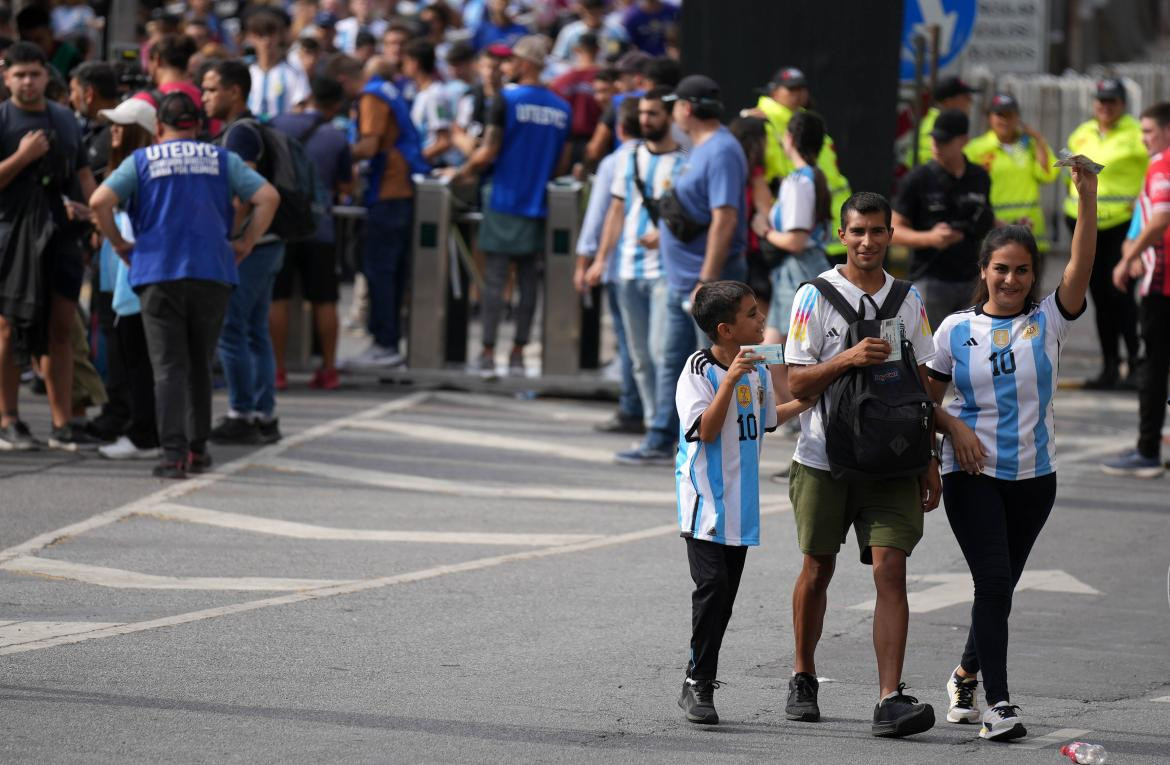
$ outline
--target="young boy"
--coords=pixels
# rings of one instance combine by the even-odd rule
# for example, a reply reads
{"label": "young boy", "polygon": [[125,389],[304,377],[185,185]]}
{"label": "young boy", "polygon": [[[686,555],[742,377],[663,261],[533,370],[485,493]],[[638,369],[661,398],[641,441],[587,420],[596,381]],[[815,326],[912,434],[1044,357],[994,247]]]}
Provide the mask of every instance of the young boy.
{"label": "young boy", "polygon": [[714,345],[691,355],[677,384],[676,404],[681,423],[679,450],[676,462],[676,486],[681,534],[686,541],[691,574],[696,586],[692,599],[692,630],[690,660],[679,703],[690,723],[717,724],[719,719],[713,704],[719,650],[730,616],[745,562],[747,547],[759,545],[759,464],[763,434],[812,405],[812,401],[796,400],[777,406],[765,365],[741,346],[762,343],[766,319],[751,288],[741,282],[721,281],[702,286],[693,300],[692,316]]}

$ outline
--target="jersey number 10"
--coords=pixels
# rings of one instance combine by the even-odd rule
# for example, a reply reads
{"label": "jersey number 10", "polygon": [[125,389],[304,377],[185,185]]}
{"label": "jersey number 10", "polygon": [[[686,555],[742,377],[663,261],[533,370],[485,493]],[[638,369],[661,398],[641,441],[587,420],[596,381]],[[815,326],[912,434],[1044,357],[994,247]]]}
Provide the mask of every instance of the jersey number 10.
{"label": "jersey number 10", "polygon": [[739,441],[756,440],[758,436],[758,422],[756,416],[753,414],[741,415],[738,416],[737,421],[739,428]]}
{"label": "jersey number 10", "polygon": [[1013,351],[1007,351],[992,353],[989,358],[992,367],[993,377],[997,377],[1001,375],[1012,375],[1016,370],[1016,362]]}

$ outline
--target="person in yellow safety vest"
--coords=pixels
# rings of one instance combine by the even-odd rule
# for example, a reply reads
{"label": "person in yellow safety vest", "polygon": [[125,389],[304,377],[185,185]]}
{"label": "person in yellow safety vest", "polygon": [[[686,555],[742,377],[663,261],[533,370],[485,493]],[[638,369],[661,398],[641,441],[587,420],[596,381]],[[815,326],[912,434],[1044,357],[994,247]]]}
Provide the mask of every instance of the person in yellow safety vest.
{"label": "person in yellow safety vest", "polygon": [[[1131,284],[1129,293],[1118,291],[1112,283],[1112,271],[1120,260],[1122,247],[1134,209],[1136,199],[1142,188],[1148,161],[1139,122],[1125,112],[1126,100],[1124,84],[1118,79],[1106,78],[1097,82],[1093,111],[1094,118],[1078,126],[1069,136],[1067,145],[1072,154],[1081,154],[1104,166],[1098,180],[1098,228],[1095,258],[1089,288],[1095,311],[1096,327],[1102,351],[1103,368],[1099,376],[1086,382],[1084,387],[1096,390],[1116,389],[1120,386],[1136,388],[1139,347],[1137,331],[1137,310]],[[1074,226],[1078,203],[1076,188],[1070,183],[1064,210],[1070,232]],[[1128,371],[1124,381],[1120,375],[1119,336],[1124,340],[1128,359]]]}
{"label": "person in yellow safety vest", "polygon": [[1059,176],[1059,168],[1054,166],[1054,158],[1043,136],[1022,122],[1018,103],[1012,95],[1000,92],[990,102],[988,118],[991,129],[967,143],[964,152],[972,162],[984,166],[991,178],[990,200],[998,225],[1021,224],[1030,227],[1041,252],[1048,252],[1049,245],[1040,198],[1041,185],[1054,182]]}
{"label": "person in yellow safety vest", "polygon": [[[810,99],[807,78],[801,70],[793,67],[784,67],[779,70],[765,87],[755,109],[765,118],[767,136],[764,161],[765,179],[769,182],[786,176],[795,170],[795,166],[782,147],[782,138],[786,134],[789,121],[794,112],[806,109]],[[829,207],[837,212],[852,193],[849,183],[839,169],[837,156],[831,137],[826,134],[822,148],[817,157],[817,167],[822,171],[828,184],[832,200]],[[845,247],[838,241],[827,242],[826,253],[830,258],[845,256]]]}
{"label": "person in yellow safety vest", "polygon": [[932,96],[935,103],[924,115],[918,127],[918,146],[917,161],[914,161],[914,148],[912,144],[908,150],[906,165],[912,168],[918,165],[925,164],[931,160],[931,140],[930,135],[936,119],[942,110],[956,109],[969,116],[973,102],[973,94],[981,92],[981,89],[970,85],[959,77],[951,76],[938,81],[933,91]]}

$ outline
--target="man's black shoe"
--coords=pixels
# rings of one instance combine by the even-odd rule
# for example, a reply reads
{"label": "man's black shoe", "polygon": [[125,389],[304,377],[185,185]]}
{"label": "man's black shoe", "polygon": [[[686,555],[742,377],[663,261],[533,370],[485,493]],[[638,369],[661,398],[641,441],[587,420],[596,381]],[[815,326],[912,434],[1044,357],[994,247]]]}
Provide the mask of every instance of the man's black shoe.
{"label": "man's black shoe", "polygon": [[189,451],[186,468],[188,473],[195,474],[200,474],[210,470],[213,460],[210,454],[206,451],[199,452]]}
{"label": "man's black shoe", "polygon": [[894,695],[882,700],[875,708],[871,731],[874,736],[883,737],[901,737],[921,733],[933,727],[935,720],[933,708],[929,704],[921,703],[915,698],[904,694],[905,683],[901,683]]}
{"label": "man's black shoe", "polygon": [[687,678],[684,682],[678,704],[684,710],[687,720],[692,723],[713,725],[718,724],[719,719],[713,703],[714,690],[720,685],[719,681],[697,681]]}
{"label": "man's black shoe", "polygon": [[594,426],[594,430],[598,432],[640,435],[645,433],[645,427],[643,421],[639,418],[632,418],[624,416],[619,413],[615,413],[612,417],[605,421]]}
{"label": "man's black shoe", "polygon": [[152,471],[152,475],[159,478],[174,479],[183,479],[187,478],[186,461],[168,461],[164,460],[156,465]]}
{"label": "man's black shoe", "polygon": [[250,420],[238,417],[224,416],[210,432],[209,441],[220,444],[256,444],[260,442],[260,435],[256,425]]}
{"label": "man's black shoe", "polygon": [[788,720],[807,722],[817,722],[821,718],[817,700],[819,688],[819,682],[816,677],[808,673],[798,672],[789,680],[789,693],[785,713]]}
{"label": "man's black shoe", "polygon": [[269,444],[276,443],[282,439],[282,435],[279,429],[279,418],[274,418],[268,421],[259,420],[255,423],[260,443]]}

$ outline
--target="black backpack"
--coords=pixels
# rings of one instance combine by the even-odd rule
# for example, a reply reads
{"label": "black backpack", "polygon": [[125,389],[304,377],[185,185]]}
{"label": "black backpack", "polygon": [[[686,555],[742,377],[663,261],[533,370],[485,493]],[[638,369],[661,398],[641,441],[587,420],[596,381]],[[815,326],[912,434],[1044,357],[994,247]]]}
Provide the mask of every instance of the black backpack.
{"label": "black backpack", "polygon": [[260,135],[263,145],[262,153],[258,163],[258,172],[276,188],[280,195],[280,203],[268,232],[288,243],[310,239],[316,232],[318,216],[324,212],[319,209],[318,196],[319,182],[315,166],[300,141],[255,119],[246,120]]}
{"label": "black backpack", "polygon": [[[901,360],[850,369],[831,383],[821,396],[820,404],[826,440],[826,450],[833,478],[840,480],[874,480],[919,475],[928,468],[934,439],[933,403],[922,383],[911,342],[902,334]],[[896,279],[881,308],[869,295],[862,296],[856,311],[832,284],[819,277],[810,282],[848,323],[846,346],[852,347],[865,338],[881,336],[881,321],[895,318],[910,289],[910,282]],[[865,319],[866,301],[874,308],[875,318]]]}

